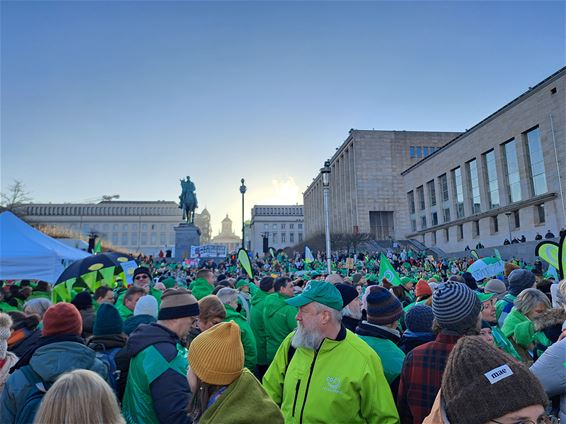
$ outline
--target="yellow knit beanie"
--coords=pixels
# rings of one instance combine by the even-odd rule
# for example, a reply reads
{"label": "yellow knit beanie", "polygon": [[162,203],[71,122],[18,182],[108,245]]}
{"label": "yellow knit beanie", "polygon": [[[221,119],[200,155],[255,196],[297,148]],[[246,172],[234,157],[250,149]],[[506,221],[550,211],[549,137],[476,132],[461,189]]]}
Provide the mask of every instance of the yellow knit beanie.
{"label": "yellow knit beanie", "polygon": [[205,383],[217,385],[229,385],[241,375],[244,364],[244,352],[240,337],[240,328],[235,322],[231,321],[217,324],[199,335],[191,342],[188,355],[190,367],[201,381]]}

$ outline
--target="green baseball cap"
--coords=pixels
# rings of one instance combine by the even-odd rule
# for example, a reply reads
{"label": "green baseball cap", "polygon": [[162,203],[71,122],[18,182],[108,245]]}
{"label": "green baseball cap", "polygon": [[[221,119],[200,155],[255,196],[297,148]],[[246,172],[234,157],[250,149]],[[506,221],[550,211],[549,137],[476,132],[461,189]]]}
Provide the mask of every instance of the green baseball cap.
{"label": "green baseball cap", "polygon": [[478,291],[477,296],[481,303],[485,302],[489,300],[495,296],[495,293],[479,293]]}
{"label": "green baseball cap", "polygon": [[177,282],[174,278],[170,277],[169,277],[162,281],[163,284],[167,289],[172,288],[177,284]]}
{"label": "green baseball cap", "polygon": [[301,294],[292,298],[285,300],[288,304],[296,307],[300,307],[308,304],[312,302],[317,302],[339,311],[341,311],[343,307],[343,302],[342,297],[338,289],[333,285],[325,281],[312,280],[305,288]]}
{"label": "green baseball cap", "polygon": [[238,280],[236,284],[236,288],[240,288],[244,286],[248,286],[249,288],[250,284],[249,281],[242,279],[240,280]]}

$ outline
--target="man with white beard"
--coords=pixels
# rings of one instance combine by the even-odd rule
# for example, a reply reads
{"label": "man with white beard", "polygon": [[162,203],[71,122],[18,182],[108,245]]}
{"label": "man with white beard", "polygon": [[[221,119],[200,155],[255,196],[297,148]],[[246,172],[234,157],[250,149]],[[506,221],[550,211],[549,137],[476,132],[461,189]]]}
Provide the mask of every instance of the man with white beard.
{"label": "man with white beard", "polygon": [[342,325],[343,300],[338,289],[326,281],[311,281],[300,295],[286,301],[299,309],[297,316],[298,328],[283,341],[263,379],[263,385],[271,397],[280,407],[287,423],[398,423],[399,419],[395,404],[378,355],[362,340]]}

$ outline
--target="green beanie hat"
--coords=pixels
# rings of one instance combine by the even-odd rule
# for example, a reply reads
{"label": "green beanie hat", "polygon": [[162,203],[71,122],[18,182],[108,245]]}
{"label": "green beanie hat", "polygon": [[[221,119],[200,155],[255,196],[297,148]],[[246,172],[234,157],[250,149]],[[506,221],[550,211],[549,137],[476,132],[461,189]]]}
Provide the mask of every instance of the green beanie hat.
{"label": "green beanie hat", "polygon": [[170,277],[169,277],[162,281],[162,283],[166,288],[167,289],[174,288],[177,283],[177,282],[174,278]]}
{"label": "green beanie hat", "polygon": [[93,331],[94,336],[108,335],[121,334],[123,331],[123,322],[117,309],[112,305],[108,303],[104,303],[99,307],[94,324]]}
{"label": "green beanie hat", "polygon": [[238,280],[236,284],[236,288],[238,289],[244,286],[248,286],[249,288],[250,284],[249,281],[242,279],[240,280]]}

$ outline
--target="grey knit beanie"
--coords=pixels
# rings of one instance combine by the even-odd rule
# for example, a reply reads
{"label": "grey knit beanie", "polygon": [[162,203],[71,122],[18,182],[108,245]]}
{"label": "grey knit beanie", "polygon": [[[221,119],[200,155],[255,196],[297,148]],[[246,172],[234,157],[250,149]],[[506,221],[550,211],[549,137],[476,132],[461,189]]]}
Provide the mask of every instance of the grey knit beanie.
{"label": "grey knit beanie", "polygon": [[510,273],[508,278],[509,286],[509,291],[512,295],[516,296],[525,289],[532,288],[535,283],[535,277],[533,273],[525,269],[515,269]]}
{"label": "grey knit beanie", "polygon": [[529,406],[547,404],[547,397],[543,388],[538,380],[527,367],[502,351],[484,341],[480,337],[468,336],[460,339],[453,349],[448,359],[442,379],[441,392],[448,418],[452,423],[465,424],[484,424],[507,414]]}
{"label": "grey knit beanie", "polygon": [[478,321],[481,308],[481,304],[474,291],[462,283],[448,282],[438,286],[437,290],[434,291],[432,297],[432,307],[434,316],[441,328],[454,331],[462,334],[467,330],[473,327]]}
{"label": "grey knit beanie", "polygon": [[7,341],[11,334],[11,328],[13,323],[11,318],[8,314],[0,313],[0,360],[6,359],[7,347]]}
{"label": "grey knit beanie", "polygon": [[506,293],[507,289],[505,285],[505,283],[500,280],[496,279],[490,279],[484,287],[484,292],[487,293],[493,293],[497,295],[502,295]]}

